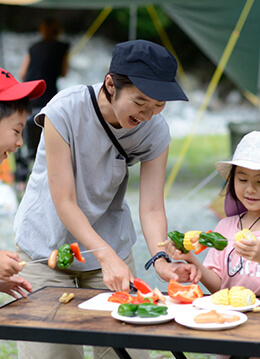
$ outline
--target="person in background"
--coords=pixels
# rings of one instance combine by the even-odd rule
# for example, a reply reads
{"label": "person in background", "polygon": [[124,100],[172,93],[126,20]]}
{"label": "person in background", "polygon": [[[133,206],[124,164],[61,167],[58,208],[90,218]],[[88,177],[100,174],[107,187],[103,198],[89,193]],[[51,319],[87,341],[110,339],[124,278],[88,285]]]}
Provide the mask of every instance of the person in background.
{"label": "person in background", "polygon": [[[125,198],[128,180],[128,167],[140,163],[140,196],[139,209],[143,233],[152,257],[152,262],[157,273],[163,280],[198,281],[199,275],[196,266],[184,263],[174,263],[162,251],[159,255],[157,243],[167,238],[167,222],[164,204],[164,187],[168,147],[171,140],[168,124],[161,113],[168,101],[189,101],[176,81],[177,63],[175,57],[164,47],[145,40],[136,40],[117,44],[114,49],[109,71],[104,78],[104,82],[95,84],[92,88],[82,85],[71,87],[61,91],[36,115],[35,120],[44,130],[38,148],[34,167],[15,218],[14,225],[17,252],[25,261],[47,257],[62,245],[78,242],[81,250],[104,248],[84,255],[85,263],[74,261],[68,269],[56,268],[52,269],[45,263],[38,263],[24,268],[25,276],[32,284],[34,290],[47,285],[55,285],[67,287],[82,287],[108,289],[112,291],[130,291],[130,283],[136,277],[136,273],[132,249],[137,239],[129,208]],[[83,348],[76,346],[60,346],[36,343],[18,343],[19,358],[38,358],[38,353],[49,353],[44,358],[83,358]],[[94,358],[116,358],[113,349],[94,347]],[[106,132],[101,123],[107,126],[125,151],[119,151]],[[132,358],[146,358],[145,354],[138,352]]]}
{"label": "person in background", "polygon": [[30,171],[28,162],[35,159],[35,157],[41,133],[41,128],[35,125],[34,120],[35,114],[39,112],[41,108],[45,106],[58,91],[57,86],[57,81],[59,77],[64,77],[67,73],[69,65],[68,66],[69,43],[58,40],[62,30],[60,24],[57,20],[50,18],[46,18],[40,23],[39,32],[42,38],[31,46],[22,63],[20,69],[20,77],[22,81],[29,81],[41,79],[44,79],[47,85],[45,93],[40,97],[32,101],[33,110],[31,115],[27,120],[25,131],[25,139],[28,149],[28,153],[27,157],[24,157],[22,152],[18,151],[17,155],[18,169],[16,173],[16,180],[24,183]]}
{"label": "person in background", "polygon": [[[7,159],[8,155],[15,151],[23,145],[22,133],[26,122],[26,118],[31,109],[30,99],[36,98],[44,93],[46,85],[43,80],[20,83],[7,71],[4,69],[0,68],[0,163]],[[24,297],[28,295],[22,290],[24,289],[32,293],[32,288],[28,281],[21,277],[15,275],[24,268],[18,263],[22,261],[18,254],[12,251],[2,250],[0,253],[0,291],[8,294],[18,299],[18,293]]]}
{"label": "person in background", "polygon": [[[225,288],[229,289],[233,286],[243,286],[255,292],[256,296],[260,296],[260,144],[260,131],[253,131],[243,137],[236,149],[231,161],[220,161],[216,163],[216,168],[225,180],[227,188],[225,202],[225,210],[227,217],[221,220],[215,228],[215,232],[218,232],[228,239],[228,245],[221,252],[211,247],[209,250],[203,264],[190,252],[187,254],[183,254],[175,248],[172,241],[168,241],[165,247],[166,251],[170,257],[180,260],[185,260],[189,263],[193,263],[200,268],[202,274],[201,281],[207,288],[212,293]],[[234,240],[235,234],[244,229],[249,229],[258,240],[248,239]]]}

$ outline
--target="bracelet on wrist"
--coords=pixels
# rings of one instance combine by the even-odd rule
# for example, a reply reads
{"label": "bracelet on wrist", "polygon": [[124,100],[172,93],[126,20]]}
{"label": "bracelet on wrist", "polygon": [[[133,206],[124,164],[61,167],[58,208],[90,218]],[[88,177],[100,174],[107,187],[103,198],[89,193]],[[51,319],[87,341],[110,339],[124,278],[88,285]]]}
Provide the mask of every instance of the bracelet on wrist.
{"label": "bracelet on wrist", "polygon": [[168,263],[172,262],[171,261],[170,257],[165,253],[167,252],[162,251],[157,253],[149,260],[148,260],[144,267],[147,271],[149,269],[151,265],[154,265],[155,261],[160,258],[165,258]]}

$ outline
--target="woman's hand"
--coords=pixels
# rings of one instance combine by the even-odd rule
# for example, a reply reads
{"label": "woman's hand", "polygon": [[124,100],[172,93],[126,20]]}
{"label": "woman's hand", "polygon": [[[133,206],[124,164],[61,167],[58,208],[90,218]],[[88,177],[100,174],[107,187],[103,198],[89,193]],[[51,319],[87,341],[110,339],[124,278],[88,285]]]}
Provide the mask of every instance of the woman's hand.
{"label": "woman's hand", "polygon": [[19,295],[20,295],[25,298],[27,297],[27,293],[22,290],[24,289],[31,294],[32,290],[32,287],[29,282],[25,279],[21,277],[17,276],[12,276],[8,281],[0,280],[0,291],[9,295],[15,298],[16,299],[18,299]]}
{"label": "woman's hand", "polygon": [[164,281],[169,282],[170,279],[183,283],[187,282],[191,282],[195,284],[199,282],[201,278],[201,271],[196,265],[188,263],[179,262],[175,262],[169,263],[163,258],[158,258],[153,266],[158,274]]}
{"label": "woman's hand", "polygon": [[254,261],[260,263],[260,241],[258,240],[241,239],[240,242],[235,242],[234,244],[235,252],[240,256],[248,260]]}
{"label": "woman's hand", "polygon": [[4,280],[5,281],[9,280],[12,276],[16,274],[24,268],[18,263],[22,261],[19,257],[17,253],[9,251],[3,250],[1,251],[0,252],[0,280]]}
{"label": "woman's hand", "polygon": [[129,283],[134,281],[134,277],[129,268],[124,262],[124,261],[120,259],[116,253],[112,250],[106,250],[106,254],[99,262],[102,268],[103,280],[109,289],[113,291],[129,291]]}

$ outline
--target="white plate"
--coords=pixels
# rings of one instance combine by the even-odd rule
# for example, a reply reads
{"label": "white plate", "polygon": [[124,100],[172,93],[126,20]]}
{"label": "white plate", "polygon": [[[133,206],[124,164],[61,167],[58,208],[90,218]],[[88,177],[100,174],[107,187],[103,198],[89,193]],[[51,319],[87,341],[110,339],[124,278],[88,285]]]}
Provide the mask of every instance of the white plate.
{"label": "white plate", "polygon": [[[228,323],[230,322],[226,322],[222,324],[214,323],[198,323],[194,322],[194,317],[202,313],[208,312],[208,310],[202,310],[192,309],[194,310],[190,310],[185,313],[183,313],[176,315],[175,320],[177,323],[192,329],[201,330],[219,330],[230,329],[238,326],[246,322],[248,318],[245,314],[240,312],[234,311],[233,310],[232,315],[236,315],[240,317],[240,320],[234,322]],[[226,311],[218,310],[219,313],[231,314],[230,311]]]}
{"label": "white plate", "polygon": [[166,315],[162,315],[158,317],[150,318],[142,318],[137,316],[135,317],[128,317],[119,315],[117,309],[112,312],[111,315],[114,319],[122,321],[126,323],[142,325],[157,324],[163,323],[167,322],[175,318],[176,312],[173,310],[169,310],[169,308],[168,307],[168,312]]}
{"label": "white plate", "polygon": [[258,299],[257,298],[255,304],[249,306],[237,307],[233,307],[230,305],[217,305],[212,303],[211,300],[210,296],[203,296],[205,297],[198,298],[193,301],[193,305],[198,308],[205,309],[211,309],[220,310],[218,309],[226,310],[230,310],[244,312],[248,311],[257,306],[260,304],[260,300]]}

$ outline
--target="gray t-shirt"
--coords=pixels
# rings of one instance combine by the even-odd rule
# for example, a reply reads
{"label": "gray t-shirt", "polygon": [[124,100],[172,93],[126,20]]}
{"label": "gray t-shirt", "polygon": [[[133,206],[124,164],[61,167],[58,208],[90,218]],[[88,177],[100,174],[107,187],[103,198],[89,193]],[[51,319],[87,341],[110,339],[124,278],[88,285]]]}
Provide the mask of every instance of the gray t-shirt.
{"label": "gray t-shirt", "polygon": [[[129,208],[124,198],[128,179],[128,170],[125,159],[120,155],[101,125],[93,107],[88,89],[85,85],[79,85],[59,92],[41,111],[35,118],[35,122],[44,128],[44,115],[48,117],[63,139],[70,145],[78,204],[95,230],[118,254],[120,258],[125,259],[128,255],[136,239],[135,232]],[[44,130],[39,145],[33,169],[24,195],[14,221],[14,228],[17,244],[33,259],[48,257],[51,251],[58,248],[63,244],[77,241],[59,219],[51,197],[48,182],[45,149]],[[143,122],[133,129],[116,129],[109,126],[128,155],[130,160],[128,165],[133,165],[140,161],[147,161],[156,157],[164,151],[171,140],[167,123],[161,115],[157,115],[147,122]],[[75,261],[70,268],[74,270],[93,270],[101,267],[93,254],[85,254],[86,263]],[[102,84],[93,85],[97,97]],[[80,244],[81,251],[86,249]]]}

